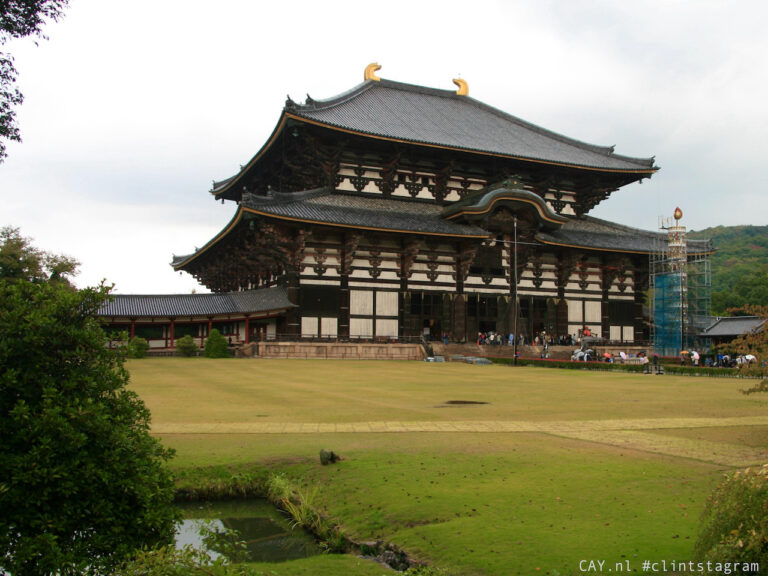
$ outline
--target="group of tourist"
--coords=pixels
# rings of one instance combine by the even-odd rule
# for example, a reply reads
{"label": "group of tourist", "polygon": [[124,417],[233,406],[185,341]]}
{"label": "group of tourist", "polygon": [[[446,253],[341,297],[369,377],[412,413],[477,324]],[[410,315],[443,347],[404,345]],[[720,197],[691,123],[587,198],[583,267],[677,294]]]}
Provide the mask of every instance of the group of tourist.
{"label": "group of tourist", "polygon": [[[521,346],[525,345],[542,346],[546,347],[550,345],[571,346],[577,343],[581,339],[577,336],[565,335],[554,336],[548,335],[544,330],[534,336],[532,340],[527,339],[524,334],[517,335],[517,344]],[[495,331],[480,331],[477,335],[476,345],[504,345],[515,346],[515,334],[511,333],[507,334],[503,334]],[[448,338],[444,334],[444,340]]]}

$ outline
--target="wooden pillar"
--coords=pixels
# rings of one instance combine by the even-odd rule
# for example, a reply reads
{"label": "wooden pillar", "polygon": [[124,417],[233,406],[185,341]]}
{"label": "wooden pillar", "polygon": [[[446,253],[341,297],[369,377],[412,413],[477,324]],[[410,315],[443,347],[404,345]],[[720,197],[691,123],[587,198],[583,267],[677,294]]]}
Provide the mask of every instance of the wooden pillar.
{"label": "wooden pillar", "polygon": [[453,305],[453,332],[452,337],[457,341],[468,340],[466,329],[466,323],[467,305],[465,295],[463,293],[456,294],[452,301]]}
{"label": "wooden pillar", "polygon": [[610,339],[610,321],[611,321],[609,313],[609,290],[604,289],[602,290],[601,307],[601,332],[600,336],[606,340]]}
{"label": "wooden pillar", "polygon": [[135,319],[131,319],[130,330],[130,334],[129,338],[132,339],[135,337]]}
{"label": "wooden pillar", "polygon": [[250,323],[249,321],[250,319],[247,315],[245,318],[245,334],[244,341],[247,345],[250,341]]}
{"label": "wooden pillar", "polygon": [[471,260],[474,254],[463,245],[457,245],[457,256],[455,264],[456,294],[452,301],[453,311],[452,338],[458,342],[467,341],[471,339],[467,334],[467,302],[464,292],[464,285],[465,275],[468,271]]}
{"label": "wooden pillar", "polygon": [[342,272],[340,280],[340,300],[337,338],[344,341],[349,340],[350,334],[350,301],[349,278],[349,274]]}
{"label": "wooden pillar", "polygon": [[568,325],[568,302],[563,296],[558,298],[556,317],[556,332],[555,336],[565,336],[569,334]]}
{"label": "wooden pillar", "polygon": [[[288,337],[295,339],[299,337],[301,332],[301,316],[298,308],[291,308],[286,313],[286,329]],[[294,270],[286,273],[285,276],[287,288],[287,295],[290,302],[297,305],[300,305],[299,280],[299,276],[298,272]]]}
{"label": "wooden pillar", "polygon": [[170,348],[174,348],[175,347],[174,340],[174,331],[175,323],[174,319],[170,319],[169,335],[170,343]]}

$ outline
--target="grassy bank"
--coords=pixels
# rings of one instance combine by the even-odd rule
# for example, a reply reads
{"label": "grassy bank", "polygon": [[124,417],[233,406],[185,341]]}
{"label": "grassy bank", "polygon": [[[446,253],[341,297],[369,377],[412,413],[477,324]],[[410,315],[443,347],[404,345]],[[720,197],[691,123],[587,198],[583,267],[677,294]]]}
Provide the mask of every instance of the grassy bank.
{"label": "grassy bank", "polygon": [[[738,394],[739,382],[672,376],[590,373],[533,368],[392,362],[277,361],[182,359],[155,359],[130,362],[133,387],[148,403],[158,435],[179,452],[173,464],[181,486],[191,489],[230,475],[262,479],[267,472],[281,473],[297,485],[318,488],[314,499],[320,512],[356,540],[387,540],[399,545],[415,557],[456,574],[574,574],[583,558],[607,559],[607,563],[661,559],[690,558],[701,509],[709,492],[731,465],[748,465],[768,458],[763,445],[750,440],[768,435],[767,398]],[[321,448],[332,449],[344,458],[337,465],[321,466],[317,455]],[[268,568],[278,575],[301,574],[302,567],[289,563]],[[348,566],[336,573],[370,574],[371,565]],[[335,556],[309,562],[349,562]],[[488,404],[449,404],[454,399]]]}

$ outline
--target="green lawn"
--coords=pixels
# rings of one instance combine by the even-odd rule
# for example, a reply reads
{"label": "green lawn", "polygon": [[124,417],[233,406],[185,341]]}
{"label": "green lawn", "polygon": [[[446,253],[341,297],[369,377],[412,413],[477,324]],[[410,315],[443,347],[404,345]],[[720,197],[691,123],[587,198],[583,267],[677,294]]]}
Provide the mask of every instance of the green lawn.
{"label": "green lawn", "polygon": [[[318,487],[318,499],[325,513],[358,540],[389,540],[428,563],[460,575],[576,574],[582,559],[605,560],[608,567],[628,560],[638,571],[643,560],[690,559],[699,516],[708,493],[730,467],[768,461],[768,395],[741,395],[744,381],[546,369],[401,362],[266,360],[149,359],[129,362],[133,387],[152,410],[154,427],[166,444],[178,450],[173,466],[181,476],[196,468],[217,465],[282,472],[299,482]],[[300,563],[290,562],[263,569],[284,576],[309,573],[384,574],[386,570],[354,558],[323,557]],[[335,466],[319,466],[319,449],[332,449],[345,458]],[[453,399],[487,404],[449,404]]]}

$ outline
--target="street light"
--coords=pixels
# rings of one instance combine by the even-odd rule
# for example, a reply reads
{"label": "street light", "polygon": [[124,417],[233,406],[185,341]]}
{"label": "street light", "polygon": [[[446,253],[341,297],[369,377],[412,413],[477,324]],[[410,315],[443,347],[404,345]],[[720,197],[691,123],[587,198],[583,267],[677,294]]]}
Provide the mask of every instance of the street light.
{"label": "street light", "polygon": [[513,274],[514,282],[514,328],[513,332],[514,336],[514,348],[513,353],[514,355],[513,364],[517,366],[517,350],[519,334],[518,333],[518,290],[517,267],[517,217],[514,215],[514,240],[513,244],[514,254],[514,270]]}

